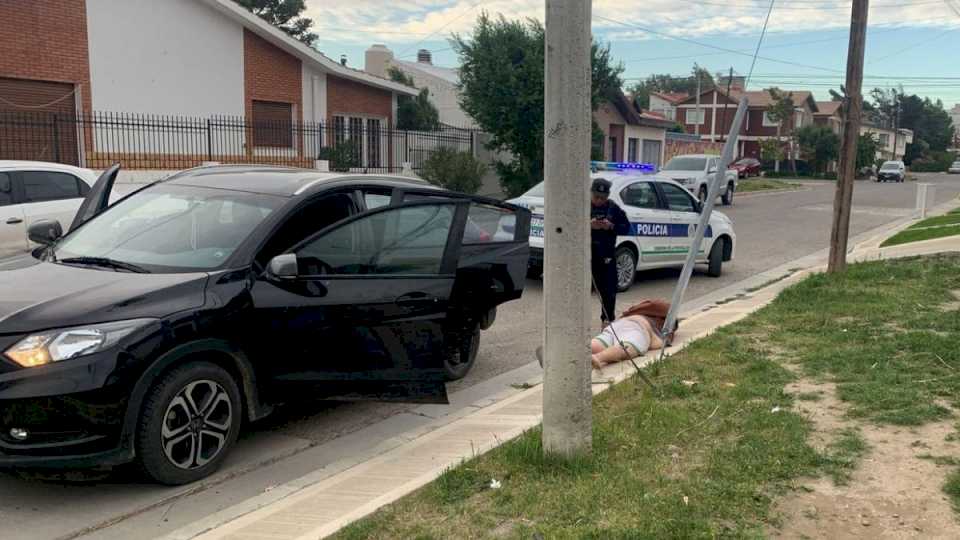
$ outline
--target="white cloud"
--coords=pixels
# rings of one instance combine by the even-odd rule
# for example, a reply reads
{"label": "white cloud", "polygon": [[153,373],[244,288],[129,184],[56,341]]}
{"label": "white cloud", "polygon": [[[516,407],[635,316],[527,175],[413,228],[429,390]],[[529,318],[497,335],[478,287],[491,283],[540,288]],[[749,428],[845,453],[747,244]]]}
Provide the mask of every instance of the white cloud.
{"label": "white cloud", "polygon": [[[314,19],[321,41],[362,44],[384,41],[399,45],[415,43],[429,37],[431,41],[445,40],[452,32],[468,33],[481,10],[511,18],[531,17],[543,20],[544,0],[308,0],[307,15]],[[593,15],[657,30],[670,35],[697,39],[717,35],[758,35],[769,4],[762,0],[655,0],[639,3],[634,0],[593,0]],[[782,0],[775,5],[768,29],[772,33],[785,33],[849,28],[849,2],[841,0],[798,0],[787,3]],[[914,0],[908,5],[905,0],[880,0],[871,7],[869,19],[872,26],[960,27],[960,17],[939,0]],[[639,29],[595,18],[593,31],[610,41],[629,41],[649,39],[651,35]]]}

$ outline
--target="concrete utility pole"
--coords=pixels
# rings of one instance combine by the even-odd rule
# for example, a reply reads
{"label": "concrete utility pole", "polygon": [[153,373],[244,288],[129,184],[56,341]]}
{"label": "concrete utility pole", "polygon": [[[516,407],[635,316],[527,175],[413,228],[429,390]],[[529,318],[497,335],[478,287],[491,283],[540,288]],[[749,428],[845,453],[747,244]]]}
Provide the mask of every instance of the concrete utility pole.
{"label": "concrete utility pole", "polygon": [[846,269],[846,262],[852,194],[856,170],[857,146],[861,122],[862,100],[861,92],[869,0],[853,0],[846,77],[846,100],[838,178],[835,196],[828,268],[828,272],[839,272]]}
{"label": "concrete utility pole", "polygon": [[545,452],[568,457],[590,453],[592,445],[592,400],[588,298],[590,294],[589,267],[589,155],[591,140],[591,0],[546,0],[545,103],[545,198],[544,331],[543,444]]}

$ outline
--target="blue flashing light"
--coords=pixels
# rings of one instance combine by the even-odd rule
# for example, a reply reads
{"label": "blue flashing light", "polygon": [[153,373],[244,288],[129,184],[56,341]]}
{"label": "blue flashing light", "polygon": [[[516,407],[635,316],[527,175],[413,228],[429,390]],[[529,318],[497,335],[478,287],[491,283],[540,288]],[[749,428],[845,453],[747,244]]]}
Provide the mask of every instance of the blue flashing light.
{"label": "blue flashing light", "polygon": [[635,171],[643,173],[647,173],[656,172],[656,167],[650,163],[609,162],[597,161],[591,161],[590,166],[592,172],[605,171],[633,172]]}

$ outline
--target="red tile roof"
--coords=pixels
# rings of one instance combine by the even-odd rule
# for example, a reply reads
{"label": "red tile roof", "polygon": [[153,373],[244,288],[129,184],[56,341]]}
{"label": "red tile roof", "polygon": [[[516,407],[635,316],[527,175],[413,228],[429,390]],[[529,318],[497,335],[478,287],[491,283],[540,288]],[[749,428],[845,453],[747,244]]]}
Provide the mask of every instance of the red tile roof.
{"label": "red tile roof", "polygon": [[689,94],[680,92],[652,92],[651,94],[659,97],[674,104],[676,104],[685,100],[689,97]]}

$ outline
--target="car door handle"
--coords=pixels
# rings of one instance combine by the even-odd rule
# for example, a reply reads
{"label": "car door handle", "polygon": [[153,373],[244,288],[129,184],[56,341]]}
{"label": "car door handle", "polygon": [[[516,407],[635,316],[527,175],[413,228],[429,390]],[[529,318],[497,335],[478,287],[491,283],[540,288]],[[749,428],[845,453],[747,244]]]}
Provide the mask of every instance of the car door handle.
{"label": "car door handle", "polygon": [[439,301],[438,297],[425,293],[419,292],[415,292],[402,295],[396,298],[395,303],[401,306],[411,306],[435,303]]}
{"label": "car door handle", "polygon": [[6,222],[7,223],[5,224],[12,225],[23,223],[23,219],[15,217],[10,217]]}

